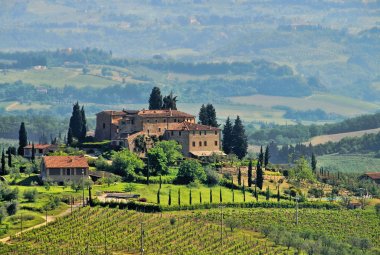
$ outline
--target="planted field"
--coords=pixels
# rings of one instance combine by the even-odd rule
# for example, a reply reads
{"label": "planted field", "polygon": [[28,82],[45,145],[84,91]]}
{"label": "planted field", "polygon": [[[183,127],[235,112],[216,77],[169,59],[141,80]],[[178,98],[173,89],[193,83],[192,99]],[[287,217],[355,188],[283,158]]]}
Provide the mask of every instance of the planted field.
{"label": "planted field", "polygon": [[220,237],[220,225],[200,220],[197,214],[183,214],[174,216],[170,214],[143,214],[124,210],[99,208],[85,208],[76,211],[69,216],[59,219],[53,223],[38,229],[33,230],[11,239],[12,245],[6,245],[0,246],[0,254],[116,254],[136,254],[140,251],[141,225],[144,231],[144,254],[215,254],[221,250],[221,254],[286,254],[286,247],[276,246],[256,232],[236,229],[232,231],[223,226],[223,246]]}
{"label": "planted field", "polygon": [[[377,129],[364,130],[360,131],[343,133],[328,135],[324,135],[313,137],[310,141],[310,143],[314,146],[319,144],[323,144],[329,142],[338,142],[344,138],[353,137],[360,137],[366,134],[376,134],[380,132],[380,128],[375,128]],[[309,142],[305,143],[308,144],[309,144]]]}
{"label": "planted field", "polygon": [[318,167],[323,167],[323,168],[332,172],[358,173],[371,172],[380,172],[380,158],[375,158],[370,156],[364,155],[326,155],[317,157]]}

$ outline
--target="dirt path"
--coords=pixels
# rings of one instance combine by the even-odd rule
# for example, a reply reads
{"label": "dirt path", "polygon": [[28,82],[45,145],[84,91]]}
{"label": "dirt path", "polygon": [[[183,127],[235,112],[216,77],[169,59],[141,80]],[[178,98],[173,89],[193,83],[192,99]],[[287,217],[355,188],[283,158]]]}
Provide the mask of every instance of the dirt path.
{"label": "dirt path", "polygon": [[[46,219],[46,217],[42,217],[47,220],[47,223],[45,222],[38,224],[29,228],[25,229],[21,232],[21,231],[14,234],[14,235],[18,235],[21,233],[22,233],[44,226],[48,223],[51,222],[55,221],[57,218],[65,216],[70,214],[71,212],[71,207],[70,207],[58,215],[52,216],[48,215]],[[6,243],[10,241],[10,236],[7,236],[7,237],[0,239],[0,242],[5,243]],[[77,209],[77,208],[83,204],[80,203],[78,204],[74,204],[73,206],[73,210]]]}

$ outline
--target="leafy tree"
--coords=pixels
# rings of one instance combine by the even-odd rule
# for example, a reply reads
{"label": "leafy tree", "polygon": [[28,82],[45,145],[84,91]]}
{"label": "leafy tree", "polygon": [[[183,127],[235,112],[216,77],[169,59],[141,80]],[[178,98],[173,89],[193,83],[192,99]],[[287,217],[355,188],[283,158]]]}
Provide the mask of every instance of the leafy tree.
{"label": "leafy tree", "polygon": [[24,122],[22,122],[20,126],[19,133],[19,140],[18,155],[24,155],[24,147],[27,146],[28,143],[27,138],[27,134]]}
{"label": "leafy tree", "polygon": [[70,127],[68,130],[67,141],[67,145],[70,146],[73,144],[73,135],[72,130]]}
{"label": "leafy tree", "polygon": [[164,97],[163,100],[163,104],[162,109],[168,109],[177,110],[177,105],[176,107],[177,100],[177,96],[173,96],[173,92],[172,91],[169,95]]}
{"label": "leafy tree", "polygon": [[207,167],[205,168],[206,178],[206,184],[209,186],[214,186],[218,184],[220,180],[219,174],[214,170],[209,167]]}
{"label": "leafy tree", "polygon": [[237,176],[238,180],[238,184],[240,187],[242,180],[242,176],[240,166],[238,169],[238,178]]}
{"label": "leafy tree", "polygon": [[113,173],[120,175],[126,179],[127,180],[132,180],[135,178],[136,174],[136,170],[141,169],[143,169],[144,165],[143,161],[135,154],[127,149],[122,150],[122,151],[114,153],[112,157],[112,162],[111,169]]}
{"label": "leafy tree", "polygon": [[161,92],[159,88],[158,87],[154,87],[151,92],[149,100],[149,110],[159,110],[161,109],[163,104]]}
{"label": "leafy tree", "polygon": [[5,167],[6,163],[5,160],[5,156],[4,149],[2,150],[1,165],[2,175],[6,175],[6,165]]}
{"label": "leafy tree", "polygon": [[316,157],[314,153],[312,153],[311,163],[311,167],[314,174],[316,174],[317,164],[317,162]]}
{"label": "leafy tree", "polygon": [[256,168],[257,168],[256,171],[256,182],[257,188],[258,186],[261,190],[263,186],[264,177],[263,174],[263,171],[259,162],[258,161]]}
{"label": "leafy tree", "polygon": [[239,116],[236,117],[232,132],[232,150],[234,154],[236,154],[239,159],[242,159],[247,153],[248,145],[247,138],[244,127]]}
{"label": "leafy tree", "polygon": [[250,160],[248,166],[248,187],[251,187],[252,185],[252,177],[253,165],[252,160]]}
{"label": "leafy tree", "polygon": [[8,202],[4,205],[6,205],[6,209],[7,213],[9,216],[14,215],[17,213],[18,209],[18,202],[15,200]]}
{"label": "leafy tree", "polygon": [[271,157],[269,149],[269,147],[267,144],[265,151],[264,160],[264,164],[265,168],[266,168],[269,162],[270,157]]}
{"label": "leafy tree", "polygon": [[306,181],[315,181],[315,177],[307,161],[304,157],[302,157],[295,162],[295,166],[291,169],[289,171],[289,179],[294,180],[297,182]]}
{"label": "leafy tree", "polygon": [[177,142],[173,140],[169,140],[171,141],[163,141],[159,142],[154,146],[162,149],[166,157],[167,161],[168,164],[173,165],[180,159],[183,157],[181,152],[182,148],[182,146]]}
{"label": "leafy tree", "polygon": [[24,191],[23,196],[26,199],[30,202],[35,202],[37,198],[38,193],[37,189],[33,188],[35,189],[28,189]]}
{"label": "leafy tree", "polygon": [[188,184],[197,180],[204,182],[206,179],[206,175],[204,170],[201,165],[197,160],[192,159],[188,159],[184,161],[183,161],[180,166],[177,174],[176,181],[177,183],[182,184]]}
{"label": "leafy tree", "polygon": [[149,150],[147,155],[149,162],[149,167],[154,170],[150,172],[154,175],[164,175],[168,174],[168,163],[166,155],[164,151],[161,147],[155,147],[150,149]]}
{"label": "leafy tree", "polygon": [[232,152],[233,140],[232,142],[233,135],[232,133],[233,127],[229,117],[228,117],[224,126],[223,131],[222,129],[223,139],[222,147],[223,151],[227,154],[229,154]]}
{"label": "leafy tree", "polygon": [[83,118],[81,110],[78,102],[76,102],[73,106],[72,115],[70,119],[69,128],[70,129],[71,127],[72,136],[77,139],[80,140],[81,140],[83,133],[82,134],[83,122]]}
{"label": "leafy tree", "polygon": [[239,223],[237,219],[233,217],[228,217],[225,222],[225,223],[230,229],[232,233],[234,229],[239,226]]}

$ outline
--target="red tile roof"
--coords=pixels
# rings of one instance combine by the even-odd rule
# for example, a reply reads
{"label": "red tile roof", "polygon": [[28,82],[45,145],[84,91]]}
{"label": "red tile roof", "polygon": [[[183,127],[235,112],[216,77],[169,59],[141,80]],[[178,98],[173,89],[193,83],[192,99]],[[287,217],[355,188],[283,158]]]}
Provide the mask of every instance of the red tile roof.
{"label": "red tile roof", "polygon": [[42,158],[46,168],[88,168],[89,166],[87,160],[84,156],[46,156]]}
{"label": "red tile roof", "polygon": [[369,173],[365,173],[365,175],[374,180],[379,180],[380,178],[380,172],[367,172]]}
{"label": "red tile roof", "polygon": [[[52,145],[50,144],[35,144],[34,147],[36,149],[45,149],[50,147]],[[32,149],[32,146],[34,145],[28,145],[23,148]]]}
{"label": "red tile roof", "polygon": [[198,124],[194,123],[186,122],[182,122],[175,125],[171,125],[173,126],[167,130],[179,130],[196,131],[205,131],[210,130],[217,131],[221,129],[215,127]]}
{"label": "red tile roof", "polygon": [[142,110],[138,112],[138,116],[139,115],[143,117],[180,117],[189,118],[193,118],[196,116],[187,113],[176,110]]}

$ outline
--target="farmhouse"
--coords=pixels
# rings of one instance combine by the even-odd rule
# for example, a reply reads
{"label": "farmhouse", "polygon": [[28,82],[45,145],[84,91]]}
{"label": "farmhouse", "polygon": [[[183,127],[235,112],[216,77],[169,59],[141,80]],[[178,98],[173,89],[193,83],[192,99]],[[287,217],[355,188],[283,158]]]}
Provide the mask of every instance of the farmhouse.
{"label": "farmhouse", "polygon": [[89,166],[87,160],[84,156],[44,156],[41,165],[41,174],[40,176],[42,180],[50,180],[55,182],[59,182],[70,181],[77,182],[82,181],[83,178],[88,180],[89,174]]}
{"label": "farmhouse", "polygon": [[112,140],[112,145],[126,147],[133,151],[135,147],[135,140],[140,136],[145,136],[146,142],[148,148],[152,146],[152,142],[151,138],[156,137],[157,139],[161,138],[167,140],[175,140],[182,145],[182,151],[185,157],[193,156],[197,157],[202,156],[209,156],[213,153],[222,153],[220,150],[220,129],[212,127],[201,125],[195,123],[195,116],[187,113],[176,110],[144,110],[102,111],[96,115],[96,124],[95,137],[97,141],[108,140]]}
{"label": "farmhouse", "polygon": [[[49,144],[36,144],[35,143],[34,148],[35,157],[41,157],[57,150],[59,148],[55,145]],[[33,147],[32,145],[28,145],[24,147],[24,157],[27,158],[31,158],[32,156],[32,151]]]}
{"label": "farmhouse", "polygon": [[380,172],[367,172],[369,173],[365,173],[362,177],[364,179],[372,180],[376,183],[380,185]]}

